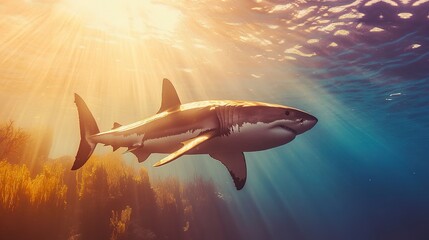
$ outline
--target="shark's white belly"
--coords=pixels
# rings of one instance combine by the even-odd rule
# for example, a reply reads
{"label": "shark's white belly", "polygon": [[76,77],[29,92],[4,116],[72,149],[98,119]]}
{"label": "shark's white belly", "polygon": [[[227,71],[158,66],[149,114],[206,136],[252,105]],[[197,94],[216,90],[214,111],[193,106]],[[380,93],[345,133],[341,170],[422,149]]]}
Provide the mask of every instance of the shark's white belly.
{"label": "shark's white belly", "polygon": [[158,153],[171,153],[178,150],[179,148],[183,146],[182,143],[190,139],[197,137],[203,130],[202,129],[198,129],[194,131],[190,131],[183,133],[175,135],[166,136],[154,139],[148,139],[143,142],[143,147],[147,152]]}
{"label": "shark's white belly", "polygon": [[230,152],[248,152],[265,150],[285,144],[291,141],[295,138],[295,134],[280,128],[272,128],[271,124],[259,123],[254,124],[246,123],[239,127],[238,125],[232,127],[229,134],[220,136],[212,139],[195,148],[195,150],[191,153]]}
{"label": "shark's white belly", "polygon": [[[295,137],[294,133],[278,127],[273,123],[266,124],[266,123],[259,122],[254,124],[246,123],[240,126],[236,125],[229,128],[229,132],[213,138],[190,150],[185,154],[208,154],[216,152],[247,152],[264,150],[282,145],[292,141]],[[182,143],[199,136],[202,132],[211,131],[216,131],[216,129],[195,129],[195,130],[173,135],[159,137],[154,139],[144,139],[144,134],[136,134],[122,135],[106,134],[95,136],[93,139],[100,143],[121,147],[127,147],[131,148],[141,146],[148,152],[157,153],[171,153],[176,151],[182,147]]]}
{"label": "shark's white belly", "polygon": [[[230,128],[230,133],[222,135],[209,140],[189,151],[185,154],[208,154],[216,152],[246,152],[263,150],[279,146],[287,143],[291,141],[295,138],[295,134],[280,128],[273,128],[270,124],[260,123],[252,124],[246,123],[241,126],[236,125]],[[182,143],[188,140],[196,137],[202,132],[210,130],[211,129],[200,129],[193,131],[189,131],[185,133],[153,139],[148,139],[143,142],[143,147],[146,151],[156,153],[171,153],[176,151],[183,146]]]}

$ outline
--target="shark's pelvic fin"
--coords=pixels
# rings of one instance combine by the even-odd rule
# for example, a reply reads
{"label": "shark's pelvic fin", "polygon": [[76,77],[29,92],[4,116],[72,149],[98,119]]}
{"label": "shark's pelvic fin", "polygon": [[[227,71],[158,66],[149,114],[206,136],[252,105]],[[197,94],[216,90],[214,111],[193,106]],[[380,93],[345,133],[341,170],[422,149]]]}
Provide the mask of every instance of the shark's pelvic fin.
{"label": "shark's pelvic fin", "polygon": [[183,145],[180,149],[154,164],[153,166],[156,167],[164,165],[178,158],[183,155],[188,151],[199,145],[204,142],[212,138],[216,135],[216,131],[209,131],[204,133],[203,133],[196,137],[186,141],[182,143]]}
{"label": "shark's pelvic fin", "polygon": [[164,77],[163,81],[162,92],[162,99],[161,106],[158,112],[159,113],[169,109],[176,108],[180,106],[181,104],[180,100],[174,87],[170,81]]}
{"label": "shark's pelvic fin", "polygon": [[237,190],[239,190],[243,188],[245,184],[247,176],[247,172],[245,158],[243,152],[216,152],[218,153],[214,153],[210,154],[211,157],[215,159],[220,161],[228,170],[234,181],[235,186]]}
{"label": "shark's pelvic fin", "polygon": [[139,164],[140,163],[143,162],[149,157],[151,153],[146,151],[145,151],[143,147],[137,147],[139,148],[130,149],[129,152],[133,153],[138,159]]}
{"label": "shark's pelvic fin", "polygon": [[114,122],[112,130],[118,128],[122,126],[122,125],[116,122]]}

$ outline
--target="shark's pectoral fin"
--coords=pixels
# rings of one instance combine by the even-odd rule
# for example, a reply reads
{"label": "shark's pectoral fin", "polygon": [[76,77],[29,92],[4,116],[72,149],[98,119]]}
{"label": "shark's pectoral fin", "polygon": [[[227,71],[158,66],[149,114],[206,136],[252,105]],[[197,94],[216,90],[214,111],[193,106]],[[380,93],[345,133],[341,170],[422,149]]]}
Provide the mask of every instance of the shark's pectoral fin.
{"label": "shark's pectoral fin", "polygon": [[161,166],[170,162],[178,158],[183,155],[190,150],[204,142],[212,138],[216,135],[216,131],[209,131],[204,133],[203,133],[194,138],[193,138],[182,143],[183,145],[180,149],[154,164],[153,166],[156,167]]}
{"label": "shark's pectoral fin", "polygon": [[145,161],[150,155],[152,153],[145,151],[143,147],[136,147],[138,148],[133,148],[128,150],[127,152],[131,152],[132,153],[138,158],[138,162],[140,163]]}
{"label": "shark's pectoral fin", "polygon": [[216,152],[218,153],[214,153],[210,154],[211,157],[215,159],[220,161],[228,170],[234,181],[235,186],[237,190],[239,190],[243,188],[245,184],[247,175],[246,165],[245,158],[243,152]]}

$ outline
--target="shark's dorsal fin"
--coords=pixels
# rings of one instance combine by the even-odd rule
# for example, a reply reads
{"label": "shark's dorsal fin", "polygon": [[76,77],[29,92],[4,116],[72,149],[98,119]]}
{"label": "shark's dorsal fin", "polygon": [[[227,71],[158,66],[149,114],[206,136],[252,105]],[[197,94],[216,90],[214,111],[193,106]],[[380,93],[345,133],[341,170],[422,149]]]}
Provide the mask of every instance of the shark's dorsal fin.
{"label": "shark's dorsal fin", "polygon": [[182,143],[183,145],[180,149],[154,164],[153,166],[156,167],[161,166],[170,162],[178,158],[183,155],[190,150],[204,142],[212,138],[216,135],[216,131],[209,131],[204,133],[203,133],[194,138],[188,140]]}
{"label": "shark's dorsal fin", "polygon": [[181,104],[180,100],[174,87],[170,81],[164,77],[163,81],[162,92],[162,99],[161,106],[158,112],[159,113],[164,111],[168,109],[179,107]]}
{"label": "shark's dorsal fin", "polygon": [[118,128],[122,126],[122,125],[116,122],[114,122],[112,130]]}
{"label": "shark's dorsal fin", "polygon": [[247,171],[245,159],[243,152],[216,152],[218,153],[214,153],[210,154],[211,157],[215,159],[220,161],[226,167],[230,173],[231,177],[233,178],[236,189],[239,190],[243,188],[245,184],[247,176]]}

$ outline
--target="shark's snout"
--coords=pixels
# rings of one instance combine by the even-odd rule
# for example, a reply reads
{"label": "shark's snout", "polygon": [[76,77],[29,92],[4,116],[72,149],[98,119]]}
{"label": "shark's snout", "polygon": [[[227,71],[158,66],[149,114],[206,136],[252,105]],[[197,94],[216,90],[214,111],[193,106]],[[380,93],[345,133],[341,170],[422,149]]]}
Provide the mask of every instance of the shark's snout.
{"label": "shark's snout", "polygon": [[297,134],[301,134],[309,130],[315,126],[318,121],[318,119],[310,114],[303,112],[299,112],[297,115],[297,117],[294,124],[292,124],[292,128],[294,129]]}
{"label": "shark's snout", "polygon": [[317,124],[318,120],[317,118],[311,115],[309,115],[309,117],[305,120],[306,128],[307,128],[306,131],[310,130],[312,128]]}

